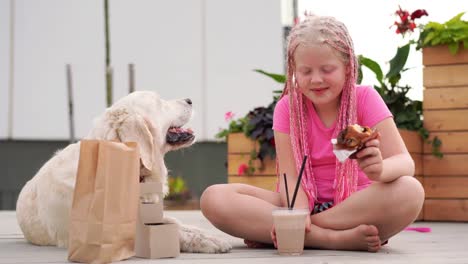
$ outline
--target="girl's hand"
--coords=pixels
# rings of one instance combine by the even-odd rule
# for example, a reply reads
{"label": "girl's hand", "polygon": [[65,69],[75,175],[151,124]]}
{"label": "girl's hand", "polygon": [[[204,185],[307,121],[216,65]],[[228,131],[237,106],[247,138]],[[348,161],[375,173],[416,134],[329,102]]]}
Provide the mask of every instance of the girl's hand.
{"label": "girl's hand", "polygon": [[[273,225],[270,232],[270,235],[275,248],[277,248],[277,244],[276,233],[275,226]],[[306,217],[305,230],[306,234],[307,233],[311,231],[311,224],[310,215]]]}
{"label": "girl's hand", "polygon": [[365,143],[365,148],[359,151],[356,155],[357,160],[358,164],[362,171],[366,174],[368,178],[374,181],[380,181],[383,169],[383,161],[380,149],[379,150],[380,143],[379,139],[374,139]]}
{"label": "girl's hand", "polygon": [[274,225],[273,225],[270,231],[270,235],[275,248],[277,248],[276,232],[275,227]]}
{"label": "girl's hand", "polygon": [[307,233],[311,231],[311,226],[310,213],[306,218],[305,228],[305,232]]}

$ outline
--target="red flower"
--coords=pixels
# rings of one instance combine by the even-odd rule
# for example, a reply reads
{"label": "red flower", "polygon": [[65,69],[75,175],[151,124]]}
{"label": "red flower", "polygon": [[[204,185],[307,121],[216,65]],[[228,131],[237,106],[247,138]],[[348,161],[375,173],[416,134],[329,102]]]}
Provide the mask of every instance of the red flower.
{"label": "red flower", "polygon": [[248,169],[248,165],[245,164],[241,164],[238,168],[238,175],[245,175]]}
{"label": "red flower", "polygon": [[401,9],[401,6],[400,9],[396,11],[396,14],[401,18],[399,19],[403,22],[406,22],[409,16],[409,12]]}
{"label": "red flower", "polygon": [[428,12],[427,14],[426,10],[422,9],[419,9],[415,11],[411,14],[411,19],[413,20],[419,18],[420,18],[425,15],[426,16],[428,16]]}
{"label": "red flower", "polygon": [[271,146],[275,147],[275,139],[273,138],[271,138],[269,142]]}
{"label": "red flower", "polygon": [[400,18],[400,22],[397,21],[393,24],[397,26],[397,28],[395,32],[398,34],[402,34],[404,35],[407,31],[411,31],[413,32],[416,27],[415,21],[414,20],[429,14],[423,9],[419,9],[413,12],[409,16],[409,12],[405,10],[402,10],[400,6],[399,9],[394,13]]}

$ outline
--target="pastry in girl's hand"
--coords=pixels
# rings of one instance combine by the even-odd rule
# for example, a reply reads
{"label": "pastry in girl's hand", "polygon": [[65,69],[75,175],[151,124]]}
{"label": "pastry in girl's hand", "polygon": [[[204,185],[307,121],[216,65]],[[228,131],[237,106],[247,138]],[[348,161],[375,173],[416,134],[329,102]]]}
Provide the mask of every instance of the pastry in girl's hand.
{"label": "pastry in girl's hand", "polygon": [[364,147],[364,143],[370,140],[378,137],[378,134],[379,133],[367,126],[361,126],[356,124],[348,126],[339,133],[337,139],[337,148],[341,149],[356,150],[362,149]]}
{"label": "pastry in girl's hand", "polygon": [[332,143],[334,144],[334,149],[333,151],[341,163],[348,158],[352,159],[356,159],[356,153],[365,147],[365,143],[370,140],[375,139],[379,137],[379,133],[367,126],[361,126],[357,124],[348,126],[339,133],[337,139],[332,139]]}

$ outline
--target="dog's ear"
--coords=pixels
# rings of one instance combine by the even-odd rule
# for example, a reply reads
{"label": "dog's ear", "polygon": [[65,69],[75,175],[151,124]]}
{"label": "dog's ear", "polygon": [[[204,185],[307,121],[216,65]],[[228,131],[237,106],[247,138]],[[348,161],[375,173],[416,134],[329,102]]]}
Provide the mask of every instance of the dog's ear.
{"label": "dog's ear", "polygon": [[128,142],[130,141],[137,142],[140,150],[141,161],[143,165],[147,171],[151,171],[154,160],[154,148],[153,137],[151,133],[149,128],[150,124],[147,124],[147,120],[141,116],[135,113],[129,115],[119,124],[121,125],[116,126],[116,131],[118,136],[122,142]]}

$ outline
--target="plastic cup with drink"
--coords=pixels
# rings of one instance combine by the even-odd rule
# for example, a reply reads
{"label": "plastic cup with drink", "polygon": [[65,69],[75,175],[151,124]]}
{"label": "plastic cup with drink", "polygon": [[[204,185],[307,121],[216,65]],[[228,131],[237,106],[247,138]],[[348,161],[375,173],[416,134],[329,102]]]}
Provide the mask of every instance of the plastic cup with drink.
{"label": "plastic cup with drink", "polygon": [[291,204],[289,202],[289,197],[286,176],[287,175],[283,174],[285,183],[286,194],[288,206],[287,208],[277,208],[272,211],[273,221],[275,227],[278,253],[281,255],[300,255],[303,253],[304,245],[306,220],[310,213],[308,209],[300,209],[294,208],[294,205],[297,193],[301,180],[307,156],[304,156],[297,183],[296,184]]}

